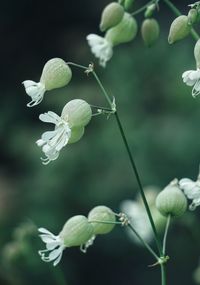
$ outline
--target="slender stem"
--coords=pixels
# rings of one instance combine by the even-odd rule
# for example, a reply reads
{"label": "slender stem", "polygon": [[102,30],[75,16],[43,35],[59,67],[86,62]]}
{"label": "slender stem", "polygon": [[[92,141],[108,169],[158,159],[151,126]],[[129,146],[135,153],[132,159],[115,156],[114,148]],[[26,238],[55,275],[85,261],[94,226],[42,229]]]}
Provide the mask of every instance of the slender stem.
{"label": "slender stem", "polygon": [[[166,4],[173,12],[176,16],[178,16],[182,15],[182,14],[178,8],[169,0],[163,0]],[[192,28],[190,34],[191,32],[192,37],[196,40],[198,40],[200,37],[198,33],[196,32],[194,28]]]}
{"label": "slender stem", "polygon": [[137,10],[130,14],[133,16],[134,16],[140,13],[146,9],[149,5],[153,3],[157,3],[159,1],[153,0],[151,1],[150,1],[146,4]]}
{"label": "slender stem", "polygon": [[166,279],[166,264],[160,264],[161,268],[161,283],[162,285],[166,285],[167,284]]}
{"label": "slender stem", "polygon": [[119,128],[123,141],[128,154],[131,165],[136,177],[137,182],[139,187],[140,193],[141,194],[148,217],[151,224],[152,229],[154,233],[155,239],[159,252],[160,255],[162,255],[162,248],[160,242],[155,225],[149,208],[148,203],[146,199],[145,195],[141,181],[136,165],[130,150],[123,128],[117,112],[114,113]]}
{"label": "slender stem", "polygon": [[90,220],[89,223],[98,223],[107,224],[111,224],[122,225],[122,222],[118,222],[108,221],[92,220]]}
{"label": "slender stem", "polygon": [[163,241],[163,255],[165,255],[166,251],[166,246],[167,236],[169,228],[171,217],[170,213],[167,218],[167,220],[165,230]]}
{"label": "slender stem", "polygon": [[87,70],[88,68],[88,67],[81,65],[71,62],[66,62],[66,64],[74,66],[82,69]]}
{"label": "slender stem", "polygon": [[[128,144],[122,125],[117,112],[114,113],[118,126],[121,135],[127,152],[131,163],[132,168],[136,177],[136,178],[139,188],[144,204],[150,222],[154,235],[157,246],[160,256],[162,256],[162,249],[161,245],[157,232],[151,213],[145,196],[141,181],[139,175],[138,171]],[[92,72],[105,97],[112,109],[112,103],[110,98],[97,75],[94,71]]]}
{"label": "slender stem", "polygon": [[93,105],[90,104],[91,107],[98,109],[104,110],[110,112],[112,112],[112,109],[104,107]]}
{"label": "slender stem", "polygon": [[141,242],[147,249],[157,260],[158,261],[159,261],[159,257],[154,251],[143,239],[139,234],[129,222],[128,226],[133,232]]}
{"label": "slender stem", "polygon": [[112,110],[112,102],[110,98],[102,84],[99,78],[95,72],[93,70],[93,73],[92,71],[93,75],[95,78],[103,93],[111,108]]}

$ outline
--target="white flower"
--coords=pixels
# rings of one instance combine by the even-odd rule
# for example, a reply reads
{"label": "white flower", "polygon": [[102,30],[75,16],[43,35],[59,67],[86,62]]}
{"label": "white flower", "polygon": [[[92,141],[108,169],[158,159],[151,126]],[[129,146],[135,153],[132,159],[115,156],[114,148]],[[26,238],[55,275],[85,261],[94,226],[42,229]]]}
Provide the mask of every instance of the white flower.
{"label": "white flower", "polygon": [[49,262],[54,261],[53,264],[55,266],[60,262],[62,255],[63,251],[65,248],[64,241],[58,236],[53,235],[51,232],[44,228],[39,228],[38,230],[41,234],[39,235],[44,243],[46,243],[46,249],[38,251],[39,255],[40,255],[42,260],[46,262]]}
{"label": "white flower", "polygon": [[192,86],[193,86],[192,93],[192,95],[194,98],[200,94],[200,70],[199,68],[196,70],[192,70],[186,71],[182,74],[183,82],[187,84],[185,85]]}
{"label": "white flower", "polygon": [[113,54],[113,47],[111,43],[106,39],[102,37],[95,34],[89,34],[86,38],[93,54],[98,58],[99,58],[99,64],[104,67],[106,66],[107,61],[109,61]]}
{"label": "white flower", "polygon": [[[131,223],[131,224],[141,237],[148,242],[150,242],[151,241],[153,236],[152,233],[151,227],[146,213],[143,205],[138,202],[129,200],[127,200],[122,202],[121,207],[120,207],[122,212],[126,213]],[[128,229],[127,228],[130,238],[132,238],[139,246],[140,242],[139,240],[133,233],[133,232]]]}
{"label": "white flower", "polygon": [[195,210],[196,207],[200,205],[200,178],[199,175],[197,181],[194,181],[190,179],[186,178],[181,179],[179,182],[180,187],[183,191],[187,198],[192,200],[192,202],[189,207],[190,210]]}
{"label": "white flower", "polygon": [[44,122],[51,123],[55,124],[55,130],[53,131],[48,131],[42,134],[41,139],[40,139],[36,142],[38,146],[41,146],[43,151],[46,156],[45,160],[42,157],[43,163],[44,164],[48,164],[49,162],[54,160],[58,158],[60,150],[67,144],[71,136],[71,130],[67,121],[58,116],[57,114],[51,111],[48,112],[40,115],[39,119]]}
{"label": "white flower", "polygon": [[36,82],[29,80],[25,80],[27,81],[23,81],[22,83],[24,86],[27,94],[31,97],[32,101],[27,104],[28,107],[32,107],[39,104],[42,100],[45,92],[45,86],[44,84],[40,82],[36,83]]}
{"label": "white flower", "polygon": [[[64,243],[64,242],[63,238],[58,235],[57,236],[51,233],[51,232],[44,228],[39,228],[38,231],[42,234],[39,234],[39,235],[42,240],[46,245],[46,249],[42,250],[39,250],[38,252],[44,262],[49,262],[53,261],[53,266],[56,266],[60,261],[62,257],[63,251],[67,247]],[[80,248],[80,250],[84,253],[86,253],[87,249],[93,244],[96,237],[94,234],[86,243],[81,245]]]}

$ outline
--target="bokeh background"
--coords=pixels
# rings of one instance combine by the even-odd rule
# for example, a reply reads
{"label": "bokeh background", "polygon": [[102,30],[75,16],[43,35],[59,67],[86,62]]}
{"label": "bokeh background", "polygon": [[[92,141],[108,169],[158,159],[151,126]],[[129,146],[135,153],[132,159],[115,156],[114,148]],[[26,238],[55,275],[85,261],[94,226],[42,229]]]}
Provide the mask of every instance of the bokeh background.
{"label": "bokeh background", "polygon": [[[45,247],[37,235],[36,227],[44,226],[54,233],[58,233],[67,219],[76,214],[86,214],[96,205],[107,205],[117,212],[123,200],[135,198],[138,189],[114,118],[94,117],[86,130],[84,137],[78,142],[63,149],[58,160],[45,166],[40,162],[41,150],[34,143],[49,126],[38,121],[38,114],[51,110],[60,113],[65,103],[74,98],[82,98],[91,104],[106,106],[106,102],[92,76],[87,77],[81,70],[73,68],[73,79],[67,87],[47,93],[41,105],[33,108],[26,108],[29,99],[20,83],[27,79],[38,81],[43,67],[48,58],[58,57],[85,65],[94,61],[96,69],[110,95],[115,96],[120,116],[136,160],[140,175],[144,186],[153,185],[163,188],[174,178],[190,177],[195,180],[198,173],[200,152],[200,100],[191,98],[191,89],[182,83],[181,74],[186,70],[195,68],[193,54],[194,40],[190,37],[172,47],[167,44],[167,36],[170,24],[174,16],[161,1],[160,12],[155,14],[161,26],[160,37],[156,45],[149,49],[144,46],[139,33],[133,42],[116,48],[112,59],[105,70],[99,67],[86,42],[86,35],[90,33],[99,33],[98,28],[101,10],[109,1],[80,1],[56,0],[58,1],[21,0],[2,2],[0,12],[1,58],[0,153],[0,285],[29,285],[36,284],[63,285],[89,285],[93,284],[126,285],[145,285],[150,279],[152,284],[160,284],[159,267],[150,268],[146,267],[153,262],[151,256],[129,238],[123,228],[118,227],[108,235],[99,237],[86,254],[82,254],[77,247],[66,250],[58,267],[42,262],[36,251]],[[175,221],[171,227],[167,253],[171,256],[168,266],[169,284],[194,285],[193,274],[198,265],[200,249],[199,209]],[[174,1],[183,13],[187,13],[189,1]],[[136,1],[134,10],[142,6],[146,1]],[[142,14],[137,17],[139,28],[143,19]]]}

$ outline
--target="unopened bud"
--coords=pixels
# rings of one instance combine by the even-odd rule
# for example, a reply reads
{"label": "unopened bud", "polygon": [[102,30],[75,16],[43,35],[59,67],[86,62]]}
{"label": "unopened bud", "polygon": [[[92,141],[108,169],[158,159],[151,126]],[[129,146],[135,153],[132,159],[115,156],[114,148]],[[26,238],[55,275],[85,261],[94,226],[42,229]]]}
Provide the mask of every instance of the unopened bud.
{"label": "unopened bud", "polygon": [[69,219],[65,224],[62,230],[59,235],[62,240],[64,241],[64,245],[67,247],[75,246],[79,246],[86,243],[93,235],[93,229],[92,225],[88,222],[88,220],[85,216],[81,215],[77,215]]}
{"label": "unopened bud", "polygon": [[191,28],[191,25],[188,24],[188,17],[186,15],[182,15],[178,17],[172,22],[170,29],[168,39],[169,44],[171,44],[175,43],[175,42],[185,38],[190,32]]}
{"label": "unopened bud", "polygon": [[[116,220],[115,215],[111,209],[105,206],[97,206],[90,211],[88,215],[88,219],[91,223],[94,229],[94,234],[106,234],[110,232],[114,228],[115,224],[114,224]],[[111,222],[111,224],[108,223]],[[96,221],[98,222],[95,222]],[[104,222],[106,223],[103,223]]]}
{"label": "unopened bud", "polygon": [[200,68],[200,38],[196,43],[194,49],[194,55],[196,62],[197,69],[198,68]]}
{"label": "unopened bud", "polygon": [[160,30],[159,25],[157,21],[157,20],[150,18],[152,19],[145,19],[142,24],[141,32],[143,40],[145,44],[145,45],[149,47],[153,45],[157,39],[158,39]]}
{"label": "unopened bud", "polygon": [[197,21],[198,15],[197,9],[190,9],[188,13],[188,24],[191,25],[195,23]]}
{"label": "unopened bud", "polygon": [[109,4],[104,8],[104,9],[102,13],[100,25],[100,29],[102,32],[108,29],[109,28],[116,26],[122,19],[124,14],[124,10],[122,6],[119,3],[113,2]]}
{"label": "unopened bud", "polygon": [[75,127],[71,128],[71,135],[69,139],[68,144],[70,144],[78,142],[82,137],[84,133],[84,127]]}
{"label": "unopened bud", "polygon": [[136,0],[125,0],[124,5],[125,10],[128,11],[131,9],[132,9],[133,5],[135,1]]}
{"label": "unopened bud", "polygon": [[40,82],[44,84],[45,86],[45,90],[50,90],[62,87],[68,84],[71,79],[72,75],[71,69],[70,68],[66,63],[65,61],[59,58],[53,58],[46,63],[43,69],[42,74],[40,80]]}
{"label": "unopened bud", "polygon": [[156,8],[156,4],[155,3],[150,5],[146,8],[145,15],[144,13],[145,18],[148,18],[152,16]]}
{"label": "unopened bud", "polygon": [[112,43],[113,46],[123,43],[129,42],[129,41],[133,40],[137,33],[138,28],[136,20],[128,13],[124,13],[123,19],[121,21],[118,25],[108,30],[105,36],[105,37],[108,41]]}
{"label": "unopened bud", "polygon": [[156,206],[162,215],[166,216],[170,215],[175,217],[183,215],[187,208],[187,200],[185,196],[178,186],[178,181],[179,180],[175,179],[162,191],[159,193],[156,199]]}
{"label": "unopened bud", "polygon": [[64,107],[62,111],[61,118],[62,118],[68,122],[71,128],[76,127],[83,127],[87,125],[91,119],[92,115],[92,111],[90,106],[86,101],[79,99],[75,99],[70,101],[64,106]]}

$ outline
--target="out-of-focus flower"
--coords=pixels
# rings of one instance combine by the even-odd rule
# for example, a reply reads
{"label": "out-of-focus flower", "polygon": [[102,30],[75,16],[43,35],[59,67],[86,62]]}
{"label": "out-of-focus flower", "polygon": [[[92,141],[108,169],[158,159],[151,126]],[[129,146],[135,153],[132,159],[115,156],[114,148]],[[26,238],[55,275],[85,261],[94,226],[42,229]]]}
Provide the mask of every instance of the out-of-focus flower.
{"label": "out-of-focus flower", "polygon": [[32,107],[39,104],[42,100],[45,92],[46,91],[62,87],[68,84],[71,79],[72,75],[71,69],[69,67],[65,61],[59,58],[53,58],[46,63],[43,69],[42,74],[40,80],[41,81],[37,83],[31,80],[26,80],[22,82],[25,88],[26,92],[31,98],[31,102],[27,104],[28,107]]}
{"label": "out-of-focus flower", "polygon": [[187,198],[192,200],[192,202],[189,207],[190,210],[195,210],[198,205],[199,207],[200,203],[200,175],[198,175],[198,177],[196,181],[194,181],[188,178],[182,178],[179,182],[180,187],[183,191]]}
{"label": "out-of-focus flower", "polygon": [[113,48],[112,43],[105,38],[95,34],[89,34],[86,38],[93,54],[99,59],[99,64],[103,67],[105,67],[107,62],[108,61],[110,60],[113,54]]}
{"label": "out-of-focus flower", "polygon": [[199,68],[196,70],[190,70],[186,71],[182,74],[183,82],[187,84],[185,85],[192,86],[193,86],[192,92],[192,96],[195,98],[196,97],[200,94],[200,70]]}
{"label": "out-of-focus flower", "polygon": [[[128,217],[130,221],[131,224],[144,240],[148,242],[151,242],[153,238],[153,234],[151,226],[147,215],[144,207],[143,202],[140,196],[138,196],[135,201],[130,200],[126,200],[121,203],[121,211],[125,213]],[[156,208],[155,205],[155,200],[159,189],[157,187],[153,186],[148,186],[150,187],[145,187],[145,194],[152,214],[154,221],[159,232],[163,231],[166,222],[166,218],[162,216]],[[133,241],[139,245],[142,245],[139,240],[133,233],[129,228],[127,228],[127,232],[130,237]]]}

